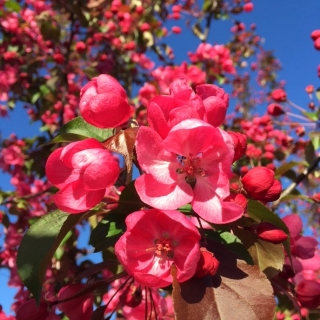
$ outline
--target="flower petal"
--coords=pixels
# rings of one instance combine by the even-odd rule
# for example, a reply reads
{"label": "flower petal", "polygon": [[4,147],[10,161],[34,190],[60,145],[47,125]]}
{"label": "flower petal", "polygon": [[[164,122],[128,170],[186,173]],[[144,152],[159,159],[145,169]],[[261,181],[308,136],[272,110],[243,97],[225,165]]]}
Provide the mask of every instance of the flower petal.
{"label": "flower petal", "polygon": [[61,154],[63,150],[63,148],[59,148],[54,151],[49,157],[47,161],[45,169],[48,180],[55,186],[59,188],[63,187],[67,184],[78,179],[79,179],[79,173],[78,171],[74,171],[72,167],[68,167],[61,159]]}
{"label": "flower petal", "polygon": [[[191,186],[186,183],[182,175],[178,176],[178,182],[177,184],[163,184],[154,179],[154,177],[150,174],[145,174],[136,179],[135,186],[138,193],[142,201],[154,207],[159,209],[170,210],[175,209],[190,202],[193,198],[193,194]],[[182,183],[179,183],[180,179]]]}
{"label": "flower petal", "polygon": [[85,190],[83,185],[80,181],[76,181],[67,185],[54,195],[53,199],[57,207],[61,210],[71,213],[78,213],[83,212],[92,208],[102,201],[105,193],[105,189],[90,191]]}
{"label": "flower petal", "polygon": [[200,153],[205,151],[214,144],[215,128],[204,122],[200,120],[196,119],[189,119],[181,122],[172,128],[167,137],[163,142],[163,147],[167,150],[178,155],[182,155],[188,157],[191,155],[196,156]]}

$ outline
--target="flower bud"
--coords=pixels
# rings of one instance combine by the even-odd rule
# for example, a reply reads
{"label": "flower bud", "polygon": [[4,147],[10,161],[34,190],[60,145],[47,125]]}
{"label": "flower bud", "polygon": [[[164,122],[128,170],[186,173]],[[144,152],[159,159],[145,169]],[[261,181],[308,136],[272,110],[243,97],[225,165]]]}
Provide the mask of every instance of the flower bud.
{"label": "flower bud", "polygon": [[320,30],[314,30],[311,34],[312,41],[313,40],[315,40],[320,37]]}
{"label": "flower bud", "polygon": [[94,78],[81,89],[80,96],[80,112],[85,121],[99,128],[113,128],[127,121],[131,114],[131,108],[128,102],[126,92],[118,81],[110,75],[103,74]]}
{"label": "flower bud", "polygon": [[234,147],[235,151],[233,161],[234,162],[241,158],[245,153],[247,148],[247,145],[246,136],[238,132],[228,132],[228,133],[231,137],[233,139]]}
{"label": "flower bud", "polygon": [[263,240],[276,244],[278,244],[286,240],[287,240],[288,236],[285,232],[276,226],[271,223],[267,222],[262,222],[257,226],[256,230],[255,230],[258,237]]}
{"label": "flower bud", "polygon": [[277,200],[280,196],[281,192],[281,183],[277,180],[274,179],[274,172],[266,167],[259,166],[250,170],[245,174],[241,180],[243,187],[247,193],[248,197],[261,201],[265,202],[269,202]]}
{"label": "flower bud", "polygon": [[278,102],[283,102],[287,100],[286,94],[284,90],[282,89],[275,89],[271,94],[272,99]]}
{"label": "flower bud", "polygon": [[214,257],[213,253],[209,252],[206,248],[203,247],[199,249],[201,253],[200,257],[194,277],[198,278],[202,278],[206,276],[207,275],[211,275],[211,276],[215,275],[218,269],[220,262]]}
{"label": "flower bud", "polygon": [[285,112],[282,107],[278,104],[272,103],[268,105],[267,110],[268,114],[272,116],[278,116],[284,114]]}

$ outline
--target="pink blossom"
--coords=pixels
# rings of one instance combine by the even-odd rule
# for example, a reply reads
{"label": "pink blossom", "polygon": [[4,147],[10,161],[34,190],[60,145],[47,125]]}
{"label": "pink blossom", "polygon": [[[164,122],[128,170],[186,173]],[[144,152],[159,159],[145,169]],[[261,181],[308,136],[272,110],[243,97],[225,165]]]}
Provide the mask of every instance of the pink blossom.
{"label": "pink blossom", "polygon": [[132,275],[138,283],[151,287],[165,287],[172,283],[172,277],[170,273],[172,264],[175,264],[177,271],[177,277],[179,282],[186,281],[194,275],[200,255],[199,241],[201,237],[198,231],[191,221],[178,211],[162,211],[155,209],[150,210],[134,212],[126,218],[127,231],[121,237],[115,245],[115,252],[119,260],[123,265],[127,272]]}
{"label": "pink blossom", "polygon": [[243,211],[242,207],[233,202],[226,202],[222,200],[229,196],[229,177],[231,173],[230,169],[234,155],[234,146],[231,138],[228,133],[212,126],[203,121],[195,119],[190,119],[183,121],[172,128],[164,140],[152,129],[147,127],[141,127],[137,135],[136,146],[138,161],[145,173],[136,180],[135,186],[142,201],[156,208],[168,210],[174,209],[191,202],[194,210],[201,218],[213,223],[225,223],[233,221],[241,217]]}
{"label": "pink blossom", "polygon": [[[87,293],[87,294],[71,300],[64,302],[58,304],[58,308],[65,313],[70,320],[76,320],[80,319],[85,320],[90,320],[93,312],[93,300],[94,298],[92,293]],[[62,300],[73,296],[86,287],[85,285],[81,284],[72,284],[62,288],[59,292],[58,296],[59,300]]]}
{"label": "pink blossom", "polygon": [[287,226],[290,232],[290,239],[291,251],[292,255],[299,257],[301,259],[310,259],[314,256],[315,252],[318,242],[315,238],[308,236],[302,236],[300,235],[302,231],[303,226],[301,218],[296,214],[292,214],[286,216],[282,219]]}
{"label": "pink blossom", "polygon": [[118,126],[127,121],[131,114],[131,108],[128,102],[126,92],[117,80],[110,76],[105,74],[104,74],[94,78],[81,89],[80,96],[80,110],[84,120],[93,125],[100,128],[110,128]]}
{"label": "pink blossom", "polygon": [[54,195],[54,201],[59,209],[72,213],[77,213],[85,211],[95,206],[103,199],[106,189],[116,181],[120,171],[118,163],[109,151],[105,149],[101,143],[94,139],[90,138],[85,140],[72,143],[65,147],[55,150],[48,159],[46,165],[46,173],[49,181],[61,190]]}
{"label": "pink blossom", "polygon": [[224,91],[224,90],[214,85],[200,85],[196,86],[196,94],[192,89],[185,78],[178,78],[170,84],[170,96],[160,95],[153,98],[148,106],[148,124],[159,133],[164,139],[173,126],[186,119],[199,119],[207,122],[214,126],[220,126],[224,121],[229,101],[228,95]]}

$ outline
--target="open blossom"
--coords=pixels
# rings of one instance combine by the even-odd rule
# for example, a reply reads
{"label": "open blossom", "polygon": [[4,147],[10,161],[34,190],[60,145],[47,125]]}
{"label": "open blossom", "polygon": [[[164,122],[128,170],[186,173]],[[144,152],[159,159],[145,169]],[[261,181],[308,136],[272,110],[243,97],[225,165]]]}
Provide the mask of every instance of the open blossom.
{"label": "open blossom", "polygon": [[153,129],[146,127],[141,127],[137,135],[136,146],[138,161],[145,173],[136,180],[135,187],[142,201],[158,209],[171,210],[191,202],[193,209],[202,218],[213,223],[227,223],[240,218],[243,212],[243,208],[234,202],[227,202],[223,201],[229,194],[229,182],[230,170],[234,155],[234,147],[232,139],[227,132],[214,127],[201,120],[190,119],[183,121],[172,128],[164,140]]}
{"label": "open blossom", "polygon": [[162,211],[155,209],[150,210],[134,212],[126,218],[127,231],[121,237],[115,245],[115,252],[119,260],[129,274],[133,275],[137,283],[156,288],[168,286],[172,283],[172,277],[170,272],[172,264],[175,264],[177,271],[177,278],[179,282],[186,281],[194,275],[200,255],[200,249],[199,242],[201,237],[198,231],[192,222],[180,212],[176,211]]}
{"label": "open blossom", "polygon": [[128,102],[126,93],[125,91],[118,81],[111,76],[104,74],[94,78],[81,89],[80,96],[80,105],[79,105],[81,114],[85,121],[99,128],[112,128],[122,124],[128,120],[131,114],[131,108]]}
{"label": "open blossom", "polygon": [[224,121],[229,102],[228,96],[224,91],[224,90],[214,85],[209,85],[205,84],[196,86],[196,94],[192,89],[185,78],[178,78],[170,84],[170,95],[160,95],[153,98],[148,106],[148,122],[150,126],[160,134],[162,138],[165,138],[171,128],[180,122],[187,119],[199,119],[207,122],[213,126],[220,126]]}
{"label": "open blossom", "polygon": [[72,213],[80,213],[92,208],[102,200],[108,187],[113,185],[118,177],[120,170],[118,163],[110,152],[104,148],[102,144],[93,138],[89,138],[82,141],[71,143],[66,147],[55,150],[48,159],[46,165],[46,174],[50,182],[55,186],[61,190],[54,195],[54,201],[59,209]]}

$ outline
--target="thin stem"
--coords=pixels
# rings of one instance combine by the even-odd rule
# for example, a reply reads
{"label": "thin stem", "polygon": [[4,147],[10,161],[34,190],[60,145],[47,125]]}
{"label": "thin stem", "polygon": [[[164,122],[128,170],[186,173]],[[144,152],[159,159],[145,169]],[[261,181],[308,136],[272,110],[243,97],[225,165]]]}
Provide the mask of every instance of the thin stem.
{"label": "thin stem", "polygon": [[300,115],[298,115],[290,112],[286,112],[286,115],[297,118],[303,120],[311,122],[313,121],[308,118]]}
{"label": "thin stem", "polygon": [[145,287],[145,320],[148,320],[148,304],[147,306],[148,300],[147,296],[148,294],[147,287]]}
{"label": "thin stem", "polygon": [[200,227],[200,231],[202,239],[202,242],[205,247],[206,247],[208,243],[207,244],[207,240],[205,236],[204,229],[202,225],[200,217],[196,214],[197,219]]}
{"label": "thin stem", "polygon": [[305,110],[305,109],[301,107],[289,100],[287,100],[287,103],[291,105],[293,107],[302,112],[307,112],[307,110]]}
{"label": "thin stem", "polygon": [[305,179],[310,173],[316,169],[320,161],[320,157],[317,157],[312,164],[299,175],[294,182],[289,185],[281,194],[279,199],[273,203],[272,207],[274,209],[278,207],[281,201],[284,197],[288,195]]}

